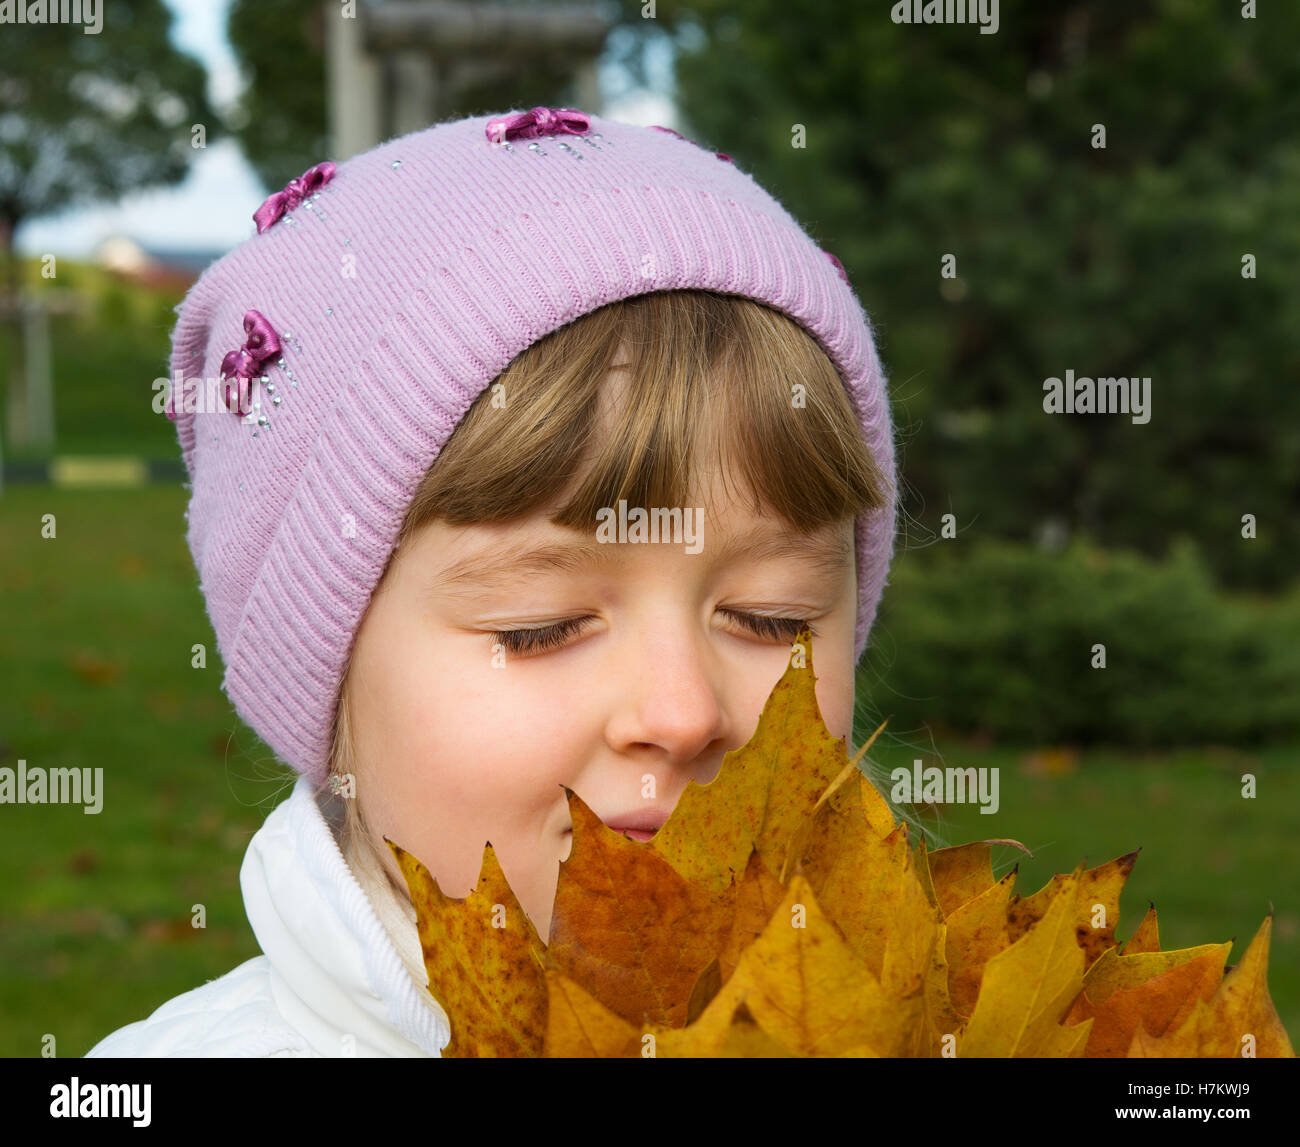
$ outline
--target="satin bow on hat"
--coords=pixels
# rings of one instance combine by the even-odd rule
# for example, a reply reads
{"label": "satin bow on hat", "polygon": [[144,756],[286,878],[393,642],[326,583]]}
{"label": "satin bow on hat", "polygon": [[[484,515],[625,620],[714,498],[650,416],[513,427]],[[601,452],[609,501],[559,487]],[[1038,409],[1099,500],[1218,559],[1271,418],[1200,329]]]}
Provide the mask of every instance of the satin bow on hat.
{"label": "satin bow on hat", "polygon": [[[265,362],[278,358],[281,352],[279,337],[269,321],[257,310],[248,310],[242,319],[246,335],[245,343],[239,348],[224,355],[220,373],[222,379],[234,379],[225,383],[223,395],[227,410],[243,415],[249,413],[248,402],[251,380],[260,375]],[[174,392],[169,390],[165,411],[167,418],[177,421]],[[232,405],[231,398],[234,390],[237,405]]]}
{"label": "satin bow on hat", "polygon": [[[650,129],[671,135],[695,146],[700,146],[694,142],[675,130],[662,125],[650,125]],[[723,161],[730,163],[734,162],[730,156],[725,153],[719,152],[714,152],[715,157]]]}
{"label": "satin bow on hat", "polygon": [[327,161],[318,164],[309,169],[301,176],[291,180],[283,189],[269,196],[255,212],[253,216],[259,235],[282,217],[288,211],[296,207],[330,181],[336,170],[336,164]]}
{"label": "satin bow on hat", "polygon": [[[268,320],[258,311],[249,309],[242,319],[247,338],[241,347],[226,354],[222,363],[221,378],[234,380],[227,382],[224,393],[227,409],[241,415],[249,413],[247,403],[251,379],[260,376],[264,362],[279,358],[281,351],[279,337]],[[237,394],[237,404],[232,406],[231,399],[232,388]]]}
{"label": "satin bow on hat", "polygon": [[849,277],[840,260],[831,252],[823,249],[823,252],[835,267],[839,275],[846,283],[850,283]]}
{"label": "satin bow on hat", "polygon": [[490,142],[499,143],[514,139],[532,140],[544,135],[569,134],[582,134],[590,129],[590,117],[577,109],[566,108],[554,109],[538,106],[527,112],[489,120],[485,126],[485,134]]}

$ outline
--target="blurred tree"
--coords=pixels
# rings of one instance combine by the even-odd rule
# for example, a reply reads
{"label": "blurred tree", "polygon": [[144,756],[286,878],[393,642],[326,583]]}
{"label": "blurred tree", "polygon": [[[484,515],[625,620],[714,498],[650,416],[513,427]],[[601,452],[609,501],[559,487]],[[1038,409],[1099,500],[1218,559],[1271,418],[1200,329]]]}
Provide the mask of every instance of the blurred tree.
{"label": "blurred tree", "polygon": [[[117,0],[104,11],[101,30],[90,35],[79,23],[27,23],[19,27],[7,24],[0,36],[0,272],[0,314],[12,322],[21,319],[19,264],[12,246],[20,222],[90,200],[114,200],[138,188],[177,184],[186,175],[199,147],[218,139],[222,131],[207,100],[205,67],[170,43],[172,15],[160,0]],[[26,377],[22,339],[8,338],[9,430],[22,443],[27,435],[28,386],[42,387]],[[197,125],[206,133],[201,141],[194,132]]]}
{"label": "blurred tree", "polygon": [[325,60],[324,5],[317,0],[233,0],[228,20],[228,37],[246,78],[245,88],[229,120],[244,154],[268,189],[277,189],[329,155]]}
{"label": "blurred tree", "polygon": [[[233,0],[228,28],[231,45],[249,80],[231,122],[246,156],[268,188],[278,188],[323,159],[331,157],[326,84],[326,19],[344,19],[345,0]],[[563,51],[538,52],[499,75],[482,75],[474,61],[463,61],[443,74],[441,95],[448,101],[443,119],[513,107],[571,104],[574,98],[572,66]],[[494,7],[537,5],[539,0],[495,0]],[[355,0],[356,19],[364,19],[365,0]]]}
{"label": "blurred tree", "polygon": [[[1300,569],[1300,182],[1300,6],[1259,5],[1257,18],[1243,19],[1238,6],[1156,0],[1104,5],[1085,0],[1001,3],[999,32],[987,36],[971,25],[899,25],[890,20],[891,5],[822,0],[662,0],[654,6],[620,0],[635,56],[656,33],[673,35],[681,130],[703,146],[727,152],[768,187],[843,261],[876,327],[895,405],[912,510],[929,530],[950,510],[963,530],[1028,540],[1054,525],[1159,555],[1182,533],[1195,538],[1219,579],[1242,586],[1277,587]],[[1134,425],[1127,415],[1046,415],[1042,407],[1045,378],[1077,376],[1151,377],[1151,421]],[[1258,539],[1240,537],[1246,512],[1258,518]],[[939,277],[945,254],[955,255],[957,278]],[[1095,123],[1106,126],[1106,148],[1092,147]],[[1243,255],[1255,256],[1255,278],[1243,278]],[[805,147],[791,146],[799,123],[806,129]]]}
{"label": "blurred tree", "polygon": [[24,219],[44,215],[87,200],[116,199],[137,188],[180,183],[197,153],[192,128],[202,124],[209,144],[222,133],[207,99],[205,67],[171,44],[172,12],[159,0],[118,0],[105,8],[102,31],[87,35],[80,24],[29,24],[6,27],[0,38],[0,246],[6,266],[6,285],[13,291],[18,277],[11,250],[14,231]]}

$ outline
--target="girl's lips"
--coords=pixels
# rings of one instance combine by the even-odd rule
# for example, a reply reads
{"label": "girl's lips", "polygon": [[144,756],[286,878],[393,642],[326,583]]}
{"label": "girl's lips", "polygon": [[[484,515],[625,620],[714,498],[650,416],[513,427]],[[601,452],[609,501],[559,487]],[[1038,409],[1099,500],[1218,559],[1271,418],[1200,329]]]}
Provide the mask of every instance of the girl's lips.
{"label": "girl's lips", "polygon": [[[647,842],[653,838],[657,830],[645,830],[630,828],[618,828],[614,826],[607,826],[619,832],[629,838],[641,842]],[[572,835],[572,827],[566,829],[563,835]]]}
{"label": "girl's lips", "polygon": [[[671,815],[671,807],[657,807],[639,807],[624,811],[616,812],[611,811],[609,819],[601,816],[602,823],[607,827],[635,841],[643,843],[650,841]],[[565,832],[572,832],[571,826]]]}
{"label": "girl's lips", "polygon": [[624,828],[616,831],[621,831],[623,835],[640,842],[646,842],[652,839],[655,834],[653,831],[640,830],[628,828]]}

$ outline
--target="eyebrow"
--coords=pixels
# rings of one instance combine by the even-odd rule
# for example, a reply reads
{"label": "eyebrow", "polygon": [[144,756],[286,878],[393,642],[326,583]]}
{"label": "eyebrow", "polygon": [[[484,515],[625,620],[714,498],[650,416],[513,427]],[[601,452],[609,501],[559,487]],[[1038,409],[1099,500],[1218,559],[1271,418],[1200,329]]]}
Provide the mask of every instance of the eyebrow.
{"label": "eyebrow", "polygon": [[[538,544],[518,551],[494,552],[510,543],[498,543],[480,554],[470,555],[445,568],[429,591],[441,596],[458,597],[516,582],[531,574],[573,572],[587,565],[599,568],[618,565],[624,546],[599,544],[593,538],[566,542]],[[853,533],[838,532],[831,539],[822,534],[802,535],[769,529],[749,534],[731,534],[712,557],[715,564],[724,565],[741,557],[758,560],[791,557],[807,561],[818,573],[837,577],[851,566],[853,551]]]}

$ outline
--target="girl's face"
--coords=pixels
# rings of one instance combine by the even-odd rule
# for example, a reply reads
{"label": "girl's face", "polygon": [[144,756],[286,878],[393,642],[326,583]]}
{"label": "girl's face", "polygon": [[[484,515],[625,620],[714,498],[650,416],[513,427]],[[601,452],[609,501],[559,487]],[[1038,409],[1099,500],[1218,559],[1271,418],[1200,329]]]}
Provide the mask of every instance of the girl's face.
{"label": "girl's face", "polygon": [[433,521],[398,550],[359,630],[350,672],[350,711],[357,766],[357,798],[392,875],[402,885],[400,872],[381,833],[423,861],[448,896],[462,897],[475,888],[485,843],[490,841],[522,906],[546,941],[560,862],[570,854],[571,826],[562,784],[574,790],[607,825],[647,816],[655,828],[665,820],[689,781],[706,784],[717,775],[724,754],[749,740],[768,695],[786,668],[792,641],[802,620],[812,625],[817,698],[827,727],[835,737],[852,734],[856,597],[852,520],[805,539],[775,517],[757,515],[716,493],[718,513],[704,519],[699,552],[687,552],[687,543],[598,542],[596,525],[583,533],[550,524],[545,509],[515,523],[462,526]]}

